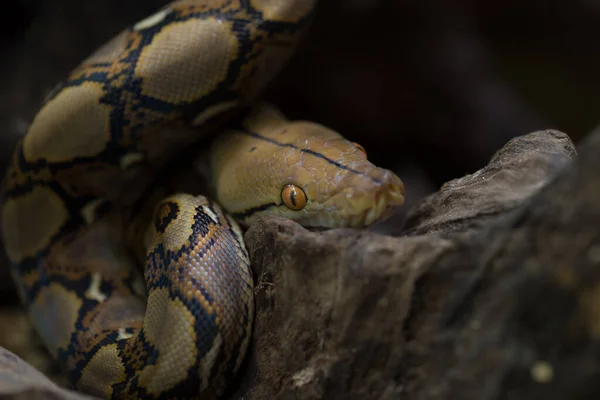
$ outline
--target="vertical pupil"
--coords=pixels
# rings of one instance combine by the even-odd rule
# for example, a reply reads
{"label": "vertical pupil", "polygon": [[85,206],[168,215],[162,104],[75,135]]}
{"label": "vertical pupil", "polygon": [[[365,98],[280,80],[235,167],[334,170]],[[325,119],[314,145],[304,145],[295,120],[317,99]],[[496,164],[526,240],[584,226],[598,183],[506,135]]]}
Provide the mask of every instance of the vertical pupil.
{"label": "vertical pupil", "polygon": [[296,205],[296,200],[295,202],[296,195],[296,191],[295,187],[292,187],[290,193],[290,198],[291,202],[295,207]]}

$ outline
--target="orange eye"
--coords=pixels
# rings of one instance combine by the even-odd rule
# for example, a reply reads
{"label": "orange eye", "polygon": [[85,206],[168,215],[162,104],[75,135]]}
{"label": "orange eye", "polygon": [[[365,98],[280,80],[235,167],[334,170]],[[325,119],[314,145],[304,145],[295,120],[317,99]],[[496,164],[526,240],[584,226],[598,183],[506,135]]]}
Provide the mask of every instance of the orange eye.
{"label": "orange eye", "polygon": [[284,186],[281,193],[281,197],[282,201],[289,209],[294,210],[302,210],[306,205],[307,201],[307,197],[305,193],[301,188],[293,184],[289,184]]}
{"label": "orange eye", "polygon": [[355,142],[352,142],[353,145],[362,152],[365,158],[367,158],[367,154],[365,148],[361,145]]}

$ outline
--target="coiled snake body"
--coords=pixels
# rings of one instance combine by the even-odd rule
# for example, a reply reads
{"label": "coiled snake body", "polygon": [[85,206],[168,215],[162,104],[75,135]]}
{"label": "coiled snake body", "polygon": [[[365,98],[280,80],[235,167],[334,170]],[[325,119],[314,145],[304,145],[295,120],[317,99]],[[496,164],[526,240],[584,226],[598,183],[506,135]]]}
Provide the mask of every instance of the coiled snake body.
{"label": "coiled snake body", "polygon": [[[311,122],[289,121],[272,106],[259,103],[243,114],[287,60],[308,21],[316,0],[182,0],[171,4],[117,36],[77,67],[46,101],[16,149],[4,182],[1,214],[3,239],[21,299],[49,351],[64,364],[76,389],[107,398],[212,398],[222,393],[238,369],[248,348],[253,318],[253,285],[246,248],[238,222],[247,226],[263,215],[279,215],[293,219],[306,226],[334,227],[367,225],[378,219],[389,207],[403,203],[403,183],[393,174],[368,162],[363,149],[323,126]],[[219,132],[211,148],[211,170],[217,203],[205,197],[174,192],[157,202],[149,191],[154,178],[165,171],[166,162],[200,137]],[[151,213],[135,209],[143,202],[150,205]],[[136,265],[144,264],[143,279]]]}

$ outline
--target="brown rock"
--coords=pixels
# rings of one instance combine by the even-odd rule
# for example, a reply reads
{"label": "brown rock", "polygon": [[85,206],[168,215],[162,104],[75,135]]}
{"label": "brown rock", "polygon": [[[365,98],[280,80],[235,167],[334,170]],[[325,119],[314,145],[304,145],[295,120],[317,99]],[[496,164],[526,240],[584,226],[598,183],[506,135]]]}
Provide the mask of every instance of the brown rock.
{"label": "brown rock", "polygon": [[[399,371],[410,399],[562,399],[599,399],[600,349],[598,323],[600,319],[600,270],[597,266],[600,262],[600,132],[596,132],[581,148],[579,158],[554,176],[547,185],[525,202],[522,207],[463,244],[470,252],[455,251],[442,259],[419,284],[419,306],[414,308],[405,333],[411,338],[405,356],[406,364],[419,367]],[[567,145],[563,150],[566,155],[572,154],[572,147]],[[558,157],[550,156],[547,161],[551,163]],[[530,151],[537,152],[538,146],[532,146]]]}
{"label": "brown rock", "polygon": [[362,231],[350,230],[332,230],[319,233],[311,233],[292,221],[271,217],[252,226],[246,235],[257,282],[255,337],[253,354],[247,381],[243,386],[252,388],[247,398],[259,399],[276,397],[287,398],[329,398],[333,395],[353,394],[359,398],[367,398],[369,394],[395,390],[391,384],[402,360],[402,339],[403,322],[407,315],[416,280],[451,244],[443,239],[419,237],[399,239]]}
{"label": "brown rock", "polygon": [[[393,238],[362,231],[344,230],[309,232],[292,222],[270,217],[253,226],[245,235],[257,277],[257,314],[253,349],[248,369],[237,394],[253,399],[271,398],[418,399],[567,398],[567,393],[594,394],[595,386],[583,383],[599,372],[592,332],[598,336],[598,323],[593,324],[595,290],[583,291],[578,312],[575,300],[577,272],[564,254],[585,254],[594,235],[599,240],[600,193],[589,192],[599,181],[600,166],[588,165],[594,156],[569,165],[576,151],[567,136],[557,131],[542,131],[510,141],[481,172],[449,183],[413,211],[409,224],[411,236]],[[560,354],[576,332],[578,353],[561,359]],[[581,215],[575,218],[571,197],[579,194]],[[576,233],[585,222],[591,230],[583,243]],[[558,294],[565,289],[565,282],[570,285],[571,297]],[[599,149],[588,149],[587,154],[597,154]],[[581,375],[566,375],[569,368]],[[530,245],[527,239],[538,239]]]}
{"label": "brown rock", "polygon": [[553,130],[535,132],[511,140],[494,155],[486,167],[470,175],[448,182],[437,192],[431,195],[410,211],[406,227],[413,233],[446,233],[460,231],[477,232],[485,225],[522,205],[575,156],[575,148],[566,134]]}

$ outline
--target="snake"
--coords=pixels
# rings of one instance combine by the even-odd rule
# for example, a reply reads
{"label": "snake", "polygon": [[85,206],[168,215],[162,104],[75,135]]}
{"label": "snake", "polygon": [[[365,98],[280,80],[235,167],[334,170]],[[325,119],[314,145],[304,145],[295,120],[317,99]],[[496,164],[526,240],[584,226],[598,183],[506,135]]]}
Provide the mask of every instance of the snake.
{"label": "snake", "polygon": [[[392,171],[371,164],[363,147],[322,124],[301,120],[290,120],[274,105],[260,100],[263,92],[289,61],[315,14],[316,0],[180,0],[169,4],[122,31],[80,63],[46,98],[22,138],[18,140],[3,181],[0,213],[3,243],[21,302],[50,355],[59,361],[74,389],[103,398],[205,399],[222,397],[236,378],[250,347],[255,312],[253,275],[243,232],[259,219],[270,216],[288,218],[307,228],[362,228],[382,219],[404,201],[404,184]],[[159,182],[175,180],[177,172],[168,166],[196,145],[207,151],[211,194],[179,191]]]}

